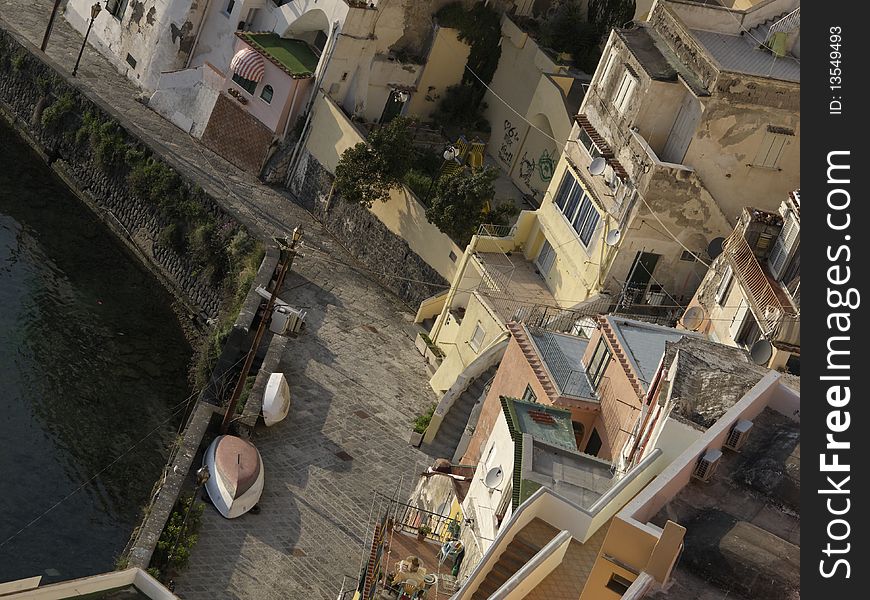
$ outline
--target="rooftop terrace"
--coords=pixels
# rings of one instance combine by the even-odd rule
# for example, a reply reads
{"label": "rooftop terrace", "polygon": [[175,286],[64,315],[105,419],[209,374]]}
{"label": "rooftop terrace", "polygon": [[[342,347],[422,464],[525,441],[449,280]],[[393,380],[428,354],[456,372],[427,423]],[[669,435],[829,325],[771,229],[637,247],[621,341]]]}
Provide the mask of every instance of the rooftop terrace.
{"label": "rooftop terrace", "polygon": [[706,483],[693,479],[652,518],[652,522],[662,528],[669,519],[687,528],[682,556],[672,576],[673,584],[667,590],[651,595],[657,600],[685,600],[742,599],[796,600],[799,596],[800,524],[799,507],[800,485],[800,436],[798,423],[767,407],[756,417],[749,437],[739,452],[725,450],[717,470],[710,481]]}
{"label": "rooftop terrace", "polygon": [[283,38],[274,33],[262,33],[240,32],[236,35],[251,46],[255,50],[294,78],[304,78],[311,77],[318,64],[319,58],[308,44],[301,40]]}

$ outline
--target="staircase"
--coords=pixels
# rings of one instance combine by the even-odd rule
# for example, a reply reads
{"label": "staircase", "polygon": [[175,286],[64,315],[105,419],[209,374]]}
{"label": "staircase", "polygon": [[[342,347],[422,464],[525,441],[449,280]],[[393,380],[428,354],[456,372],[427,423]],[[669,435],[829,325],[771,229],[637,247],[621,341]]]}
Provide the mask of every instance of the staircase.
{"label": "staircase", "polygon": [[747,42],[754,47],[761,45],[766,46],[775,32],[781,32],[790,33],[800,27],[800,9],[798,9],[775,16],[754,27],[749,30],[749,35],[745,37]]}
{"label": "staircase", "polygon": [[481,400],[486,387],[496,372],[498,366],[494,366],[474,380],[453,404],[445,416],[439,428],[433,441],[429,444],[423,444],[420,449],[432,457],[452,459],[469,419],[471,413],[477,401]]}
{"label": "staircase", "polygon": [[546,530],[547,535],[543,536],[537,535],[525,535],[526,529],[518,533],[499,557],[497,562],[492,567],[483,581],[472,596],[472,600],[486,600],[537,553],[551,538],[557,534],[558,530],[550,526],[539,519],[534,519],[535,529]]}

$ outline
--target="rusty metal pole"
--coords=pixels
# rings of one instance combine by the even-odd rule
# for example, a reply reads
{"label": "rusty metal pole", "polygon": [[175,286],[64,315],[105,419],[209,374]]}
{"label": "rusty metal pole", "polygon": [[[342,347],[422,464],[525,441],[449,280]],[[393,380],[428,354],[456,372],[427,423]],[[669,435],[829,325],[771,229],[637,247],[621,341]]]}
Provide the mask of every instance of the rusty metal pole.
{"label": "rusty metal pole", "polygon": [[44,35],[42,42],[40,47],[41,51],[45,52],[47,47],[50,36],[53,29],[54,22],[62,0],[55,0],[55,2],[52,10],[50,16]]}
{"label": "rusty metal pole", "polygon": [[293,232],[292,241],[285,251],[286,253],[281,263],[275,285],[262,317],[254,338],[239,376],[238,380],[228,404],[220,429],[220,434],[226,434],[235,415],[236,408],[254,359],[272,315],[276,298],[283,284],[286,274],[289,270],[297,253],[295,249],[297,243],[302,237],[301,228],[296,227]]}

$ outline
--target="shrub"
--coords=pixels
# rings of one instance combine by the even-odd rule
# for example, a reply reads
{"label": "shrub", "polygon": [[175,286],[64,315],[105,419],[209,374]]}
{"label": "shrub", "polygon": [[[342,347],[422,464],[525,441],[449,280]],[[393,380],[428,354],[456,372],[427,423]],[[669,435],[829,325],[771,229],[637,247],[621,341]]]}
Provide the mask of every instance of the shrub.
{"label": "shrub", "polygon": [[432,404],[425,414],[420,415],[414,420],[413,431],[417,433],[424,433],[428,427],[430,423],[437,406],[436,404]]}
{"label": "shrub", "polygon": [[[189,495],[179,500],[160,536],[152,560],[152,566],[160,571],[166,571],[170,569],[180,569],[187,565],[190,554],[198,539],[197,532],[199,528],[204,505],[196,500],[195,495]],[[184,521],[186,513],[188,515],[186,525]]]}
{"label": "shrub", "polygon": [[41,122],[42,126],[48,129],[52,129],[62,122],[65,116],[71,113],[76,106],[75,100],[72,94],[68,92],[55,100],[52,104],[43,110],[41,118]]}

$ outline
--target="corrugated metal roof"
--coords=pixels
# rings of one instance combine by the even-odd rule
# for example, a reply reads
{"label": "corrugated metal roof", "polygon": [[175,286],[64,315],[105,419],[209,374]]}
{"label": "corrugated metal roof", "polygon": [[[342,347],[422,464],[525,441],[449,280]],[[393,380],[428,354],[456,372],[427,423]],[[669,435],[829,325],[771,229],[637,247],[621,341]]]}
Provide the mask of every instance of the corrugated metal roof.
{"label": "corrugated metal roof", "polygon": [[741,36],[698,30],[692,30],[692,34],[706,49],[723,70],[800,83],[800,64],[798,60],[789,56],[778,58],[768,51],[757,49],[754,40]]}

